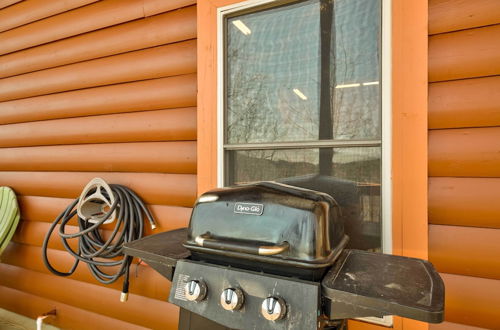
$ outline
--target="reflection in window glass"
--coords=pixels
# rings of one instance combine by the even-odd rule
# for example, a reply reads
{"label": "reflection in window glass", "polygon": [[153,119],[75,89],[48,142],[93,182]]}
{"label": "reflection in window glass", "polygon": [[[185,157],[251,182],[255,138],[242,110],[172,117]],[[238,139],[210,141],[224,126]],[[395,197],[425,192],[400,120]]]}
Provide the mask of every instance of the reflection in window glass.
{"label": "reflection in window glass", "polygon": [[[225,18],[224,139],[224,185],[231,185],[266,180],[274,180],[328,193],[341,205],[351,246],[361,249],[381,250],[381,91],[380,48],[381,0],[295,0],[276,7],[266,7]],[[246,146],[252,143],[267,143],[263,145]],[[284,146],[283,142],[295,142]]]}
{"label": "reflection in window glass", "polygon": [[[318,190],[330,194],[342,206],[346,224],[346,230],[350,236],[352,246],[361,249],[379,250],[381,239],[381,201],[380,197],[381,175],[380,163],[381,147],[358,147],[356,148],[339,148],[269,150],[226,151],[226,172],[228,185],[239,184],[265,180],[273,180],[310,189]],[[319,155],[325,150],[330,152],[329,168],[328,172],[321,172],[321,162],[326,159]]]}
{"label": "reflection in window glass", "polygon": [[[228,184],[239,184],[265,180],[280,180],[292,177],[315,175],[319,173],[320,163],[320,149],[313,149],[258,150],[226,151],[226,157],[228,164],[226,171],[228,178]],[[358,148],[320,148],[323,149],[330,149],[332,156],[330,160],[330,171],[324,175],[352,181],[359,185],[368,185],[379,186],[381,181],[380,174],[380,147],[360,147]]]}
{"label": "reflection in window glass", "polygon": [[[227,143],[249,143],[324,140],[335,139],[380,139],[380,68],[379,61],[380,17],[380,0],[309,0],[229,18],[226,24],[226,125],[225,139]],[[320,122],[329,123],[328,127],[320,128]],[[327,76],[320,74],[326,70],[331,73]]]}

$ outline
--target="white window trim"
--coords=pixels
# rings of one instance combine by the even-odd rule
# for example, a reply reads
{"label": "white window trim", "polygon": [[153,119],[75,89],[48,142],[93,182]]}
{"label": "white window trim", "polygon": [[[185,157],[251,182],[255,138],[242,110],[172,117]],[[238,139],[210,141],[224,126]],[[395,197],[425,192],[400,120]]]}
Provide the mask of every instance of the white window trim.
{"label": "white window trim", "polygon": [[[382,168],[381,175],[382,187],[381,191],[382,203],[382,252],[392,255],[392,148],[392,27],[392,0],[382,0],[382,17],[381,50],[382,55],[381,72],[382,139]],[[224,113],[224,31],[224,16],[234,12],[277,1],[278,0],[248,0],[239,3],[218,8],[217,13],[217,187],[223,187],[224,183]],[[361,319],[367,321],[389,327],[393,325],[393,319],[390,315],[382,318],[370,317]]]}

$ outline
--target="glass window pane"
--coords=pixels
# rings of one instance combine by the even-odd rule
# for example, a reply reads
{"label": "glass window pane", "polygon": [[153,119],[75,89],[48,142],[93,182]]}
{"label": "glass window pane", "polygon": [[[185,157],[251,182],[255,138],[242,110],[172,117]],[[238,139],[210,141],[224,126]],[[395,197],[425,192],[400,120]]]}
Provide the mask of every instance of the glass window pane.
{"label": "glass window pane", "polygon": [[380,147],[353,147],[349,148],[330,148],[298,149],[264,150],[226,151],[228,180],[227,185],[246,183],[264,180],[274,180],[294,177],[320,174],[320,160],[325,161],[328,165],[321,174],[353,181],[359,184],[380,184],[380,162],[381,154]]}
{"label": "glass window pane", "polygon": [[272,180],[329,193],[344,209],[344,215],[348,217],[346,221],[346,231],[351,237],[351,244],[357,248],[378,250],[381,246],[381,201],[380,197],[381,171],[381,147],[357,147],[355,148],[338,148],[269,150],[226,151],[226,185],[238,184],[264,180]]}
{"label": "glass window pane", "polygon": [[381,137],[381,107],[380,98],[381,88],[380,79],[380,51],[379,47],[380,39],[381,6],[379,0],[336,0],[335,5],[335,24],[336,28],[335,35],[336,42],[335,57],[335,76],[331,78],[334,104],[333,125],[333,131],[336,139],[368,139]]}
{"label": "glass window pane", "polygon": [[380,0],[309,0],[229,18],[226,23],[226,71],[225,138],[227,143],[247,143],[301,141],[340,139],[380,139],[380,68],[379,61],[380,19]]}

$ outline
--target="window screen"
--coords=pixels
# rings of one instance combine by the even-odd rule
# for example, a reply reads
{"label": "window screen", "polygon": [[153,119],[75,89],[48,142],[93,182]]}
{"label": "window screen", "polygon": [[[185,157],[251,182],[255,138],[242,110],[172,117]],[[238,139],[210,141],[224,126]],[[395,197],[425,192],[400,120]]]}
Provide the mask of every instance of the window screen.
{"label": "window screen", "polygon": [[330,193],[336,199],[349,207],[355,219],[351,225],[356,226],[362,238],[362,248],[379,251],[381,244],[381,67],[380,63],[381,5],[379,0],[309,0],[277,3],[230,14],[224,18],[224,117],[223,121],[224,185],[231,185],[262,180],[276,180]]}

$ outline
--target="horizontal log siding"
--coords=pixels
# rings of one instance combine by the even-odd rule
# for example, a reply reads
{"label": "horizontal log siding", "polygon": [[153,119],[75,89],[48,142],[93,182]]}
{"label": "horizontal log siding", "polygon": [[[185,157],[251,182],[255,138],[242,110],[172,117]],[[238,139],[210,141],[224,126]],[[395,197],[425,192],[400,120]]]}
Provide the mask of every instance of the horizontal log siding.
{"label": "horizontal log siding", "polygon": [[0,148],[0,171],[85,171],[94,172],[98,171],[115,172],[161,172],[184,174],[196,174],[196,143],[191,141],[182,142],[147,142],[100,144],[67,145],[63,146],[46,146],[11,148]]}
{"label": "horizontal log siding", "polygon": [[446,284],[445,324],[431,326],[432,330],[449,329],[475,329],[479,328],[496,329],[500,328],[500,225],[500,42],[500,2],[493,0],[464,1],[460,0],[429,0],[429,203],[429,259],[442,274]]}
{"label": "horizontal log siding", "polygon": [[[120,329],[173,329],[177,327],[178,308],[166,302],[171,284],[150,267],[135,260],[131,270],[130,298],[127,303],[119,303],[121,281],[108,285],[97,283],[83,263],[79,265],[74,275],[68,278],[53,276],[41,261],[41,245],[51,222],[76,197],[91,178],[99,176],[111,183],[124,184],[134,190],[143,198],[158,221],[157,232],[186,227],[196,195],[196,0],[65,0],[49,1],[27,0],[17,3],[0,2],[0,35],[0,185],[10,186],[17,192],[23,218],[13,239],[4,253],[0,265],[0,307],[34,318],[56,307],[58,315],[51,323],[62,328],[81,329],[97,328]],[[60,240],[54,238],[49,244],[49,256],[56,268],[69,269],[74,260],[63,249]],[[107,235],[114,225],[104,225],[103,235]],[[69,231],[76,230],[74,219],[68,226]],[[145,235],[153,234],[152,230],[146,226]]]}
{"label": "horizontal log siding", "polygon": [[442,130],[431,130],[429,134],[429,172],[430,176],[451,177],[500,177],[500,127],[490,127],[486,128],[473,128]]}
{"label": "horizontal log siding", "polygon": [[54,41],[119,24],[137,19],[147,17],[194,3],[190,0],[172,0],[168,1],[160,0],[107,0],[101,1],[82,7],[77,10],[72,10],[4,32],[0,36],[0,55],[5,54]]}
{"label": "horizontal log siding", "polygon": [[0,14],[0,32],[2,32],[26,24],[51,16],[61,13],[92,3],[99,1],[97,0],[77,0],[55,1],[26,0],[16,6],[12,6],[1,11]]}
{"label": "horizontal log siding", "polygon": [[500,43],[498,43],[498,36],[500,33],[500,25],[489,26],[442,34],[434,35],[429,37],[429,81],[431,82],[455,80],[497,75],[500,70],[500,63],[499,59],[500,47]]}
{"label": "horizontal log siding", "polygon": [[152,141],[188,141],[196,139],[196,108],[169,109],[153,111],[146,111],[105,115],[98,115],[73,118],[49,120],[3,125],[0,131],[0,147],[14,147],[44,145],[127,142],[139,141],[143,142]]}
{"label": "horizontal log siding", "polygon": [[444,322],[439,324],[430,324],[429,327],[430,330],[484,330],[485,328],[466,325],[457,323],[448,322]]}
{"label": "horizontal log siding", "polygon": [[431,177],[429,180],[429,220],[431,224],[453,225],[495,228],[500,229],[500,204],[497,197],[500,196],[500,178],[467,178],[445,177]]}
{"label": "horizontal log siding", "polygon": [[20,2],[24,0],[0,0],[0,9],[7,7]]}
{"label": "horizontal log siding", "polygon": [[500,126],[500,76],[493,76],[491,77],[478,78],[432,83],[429,87],[429,128],[433,129]]}
{"label": "horizontal log siding", "polygon": [[0,57],[0,77],[6,77],[48,68],[97,58],[171,43],[196,38],[196,8],[191,6],[185,8],[117,25],[112,27],[91,32],[17,52]]}
{"label": "horizontal log siding", "polygon": [[[35,196],[19,196],[18,200],[23,216],[23,220],[29,221],[52,222],[65,206],[69,205],[73,199]],[[149,208],[158,221],[158,227],[164,231],[179,228],[186,224],[191,214],[191,209],[188,207],[183,207],[167,205],[151,205],[150,203]],[[113,224],[108,225],[104,225],[105,228]],[[148,231],[149,227],[146,227],[146,231]]]}
{"label": "horizontal log siding", "polygon": [[[149,110],[157,110],[167,108],[192,107],[196,105],[196,74],[169,77],[98,87],[34,97],[0,103],[0,124],[4,124],[51,119],[65,118]],[[44,111],[39,111],[42,106]]]}
{"label": "horizontal log siding", "polygon": [[500,11],[500,2],[496,0],[475,0],[471,1],[465,0],[429,0],[429,33],[430,35],[479,27],[490,25],[498,24],[498,15]]}
{"label": "horizontal log siding", "polygon": [[109,182],[125,185],[138,192],[141,197],[148,203],[153,204],[183,206],[191,207],[196,199],[196,176],[191,174],[149,173],[128,173],[106,172],[44,172],[0,171],[0,181],[2,185],[11,186],[18,194],[23,195],[52,197],[73,198],[79,196],[84,186],[94,177],[100,177]]}
{"label": "horizontal log siding", "polygon": [[[133,274],[130,278],[130,292],[135,294],[153,299],[161,300],[165,301],[168,296],[170,286],[170,282],[150,267],[142,264],[138,266],[135,264],[130,267]],[[11,265],[45,274],[51,274],[41,260],[41,247],[13,242],[8,247],[2,256],[4,264]],[[108,285],[98,283],[89,272],[87,266],[79,264],[75,272],[70,278],[71,279],[88,283],[94,285],[114,289],[114,298],[118,300],[122,285],[119,281]],[[70,269],[74,262],[68,253],[55,249],[49,249],[48,253],[51,264],[58,268],[65,269]],[[111,271],[117,269],[110,267]]]}
{"label": "horizontal log siding", "polygon": [[[0,80],[0,101],[4,101],[84,88],[149,79],[195,73],[196,69],[196,43],[193,39],[184,42],[150,48],[146,49],[64,66],[11,77]],[[45,82],[40,85],[40,81]]]}
{"label": "horizontal log siding", "polygon": [[429,230],[429,257],[435,264],[440,272],[458,274],[495,279],[500,279],[500,230],[487,228],[440,225],[430,225]]}
{"label": "horizontal log siding", "polygon": [[52,324],[65,329],[111,329],[144,330],[149,328],[142,327],[102,315],[97,313],[93,313],[73,306],[56,301],[48,299],[4,286],[0,286],[0,307],[36,319],[40,315],[47,312],[47,306],[57,306],[57,319],[46,319],[43,323]]}
{"label": "horizontal log siding", "polygon": [[500,303],[500,281],[489,279],[442,273],[446,289],[445,306],[447,306],[446,315],[446,319],[456,323],[474,326],[489,329],[499,329],[498,314]]}
{"label": "horizontal log siding", "polygon": [[[14,266],[1,264],[0,269],[2,273],[0,285],[18,290],[74,306],[79,306],[85,310],[148,328],[159,329],[175,326],[175,314],[178,310],[176,306],[169,304],[157,299],[152,299],[139,295],[131,294],[129,302],[120,304],[113,303],[116,298],[115,290],[105,287],[98,286],[69,278],[60,278],[55,276],[32,271]],[[61,290],[60,287],[72,288],[70,290]],[[36,281],[30,280],[36,277]]]}

